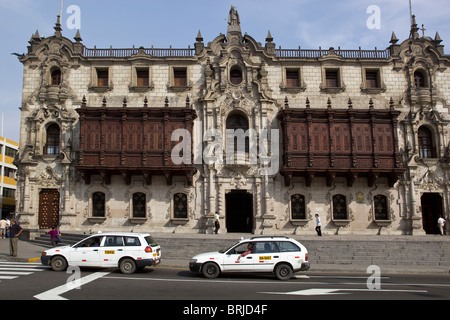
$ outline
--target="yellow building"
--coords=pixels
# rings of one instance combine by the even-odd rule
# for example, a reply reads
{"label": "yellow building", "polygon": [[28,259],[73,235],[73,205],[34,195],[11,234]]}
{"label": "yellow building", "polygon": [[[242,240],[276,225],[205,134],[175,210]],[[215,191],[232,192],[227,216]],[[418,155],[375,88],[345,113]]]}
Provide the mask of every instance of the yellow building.
{"label": "yellow building", "polygon": [[18,143],[3,137],[0,137],[0,173],[1,177],[0,184],[0,191],[2,196],[0,202],[0,213],[2,218],[7,217],[14,214],[15,208],[15,192],[17,183],[16,179],[17,167],[13,163],[14,160],[19,148],[19,144]]}

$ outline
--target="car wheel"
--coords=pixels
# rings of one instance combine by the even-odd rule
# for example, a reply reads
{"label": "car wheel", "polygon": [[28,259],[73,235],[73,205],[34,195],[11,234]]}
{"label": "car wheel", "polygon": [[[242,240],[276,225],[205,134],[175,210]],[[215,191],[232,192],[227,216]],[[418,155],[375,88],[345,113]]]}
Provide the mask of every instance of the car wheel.
{"label": "car wheel", "polygon": [[68,266],[67,262],[65,258],[61,256],[55,256],[51,261],[51,266],[52,270],[57,271],[64,271],[66,270]]}
{"label": "car wheel", "polygon": [[212,262],[209,262],[205,264],[202,269],[202,274],[203,272],[204,277],[211,279],[218,277],[220,270],[217,264],[216,264]]}
{"label": "car wheel", "polygon": [[288,280],[292,277],[293,273],[292,268],[287,264],[279,264],[275,269],[275,273],[276,277],[280,280]]}
{"label": "car wheel", "polygon": [[137,268],[135,263],[134,260],[128,258],[122,260],[119,265],[120,271],[125,274],[131,274],[135,272]]}

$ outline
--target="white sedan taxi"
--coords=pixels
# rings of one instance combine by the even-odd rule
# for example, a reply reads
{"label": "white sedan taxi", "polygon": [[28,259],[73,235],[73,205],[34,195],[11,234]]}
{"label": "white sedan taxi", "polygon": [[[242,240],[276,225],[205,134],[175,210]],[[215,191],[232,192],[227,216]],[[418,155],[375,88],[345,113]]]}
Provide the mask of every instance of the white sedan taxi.
{"label": "white sedan taxi", "polygon": [[291,278],[294,272],[309,270],[308,251],[302,244],[295,240],[287,237],[255,237],[250,239],[242,240],[224,251],[204,253],[194,256],[190,262],[189,267],[192,272],[200,272],[207,278],[215,278],[222,272],[255,272],[274,273],[279,280],[287,280]]}
{"label": "white sedan taxi", "polygon": [[101,233],[93,235],[79,242],[72,246],[65,246],[57,247],[44,251],[41,256],[41,263],[44,265],[50,265],[54,271],[62,271],[66,270],[68,266],[91,267],[119,267],[122,273],[130,274],[139,269],[159,264],[161,260],[161,248],[149,234],[139,233],[110,232],[108,233]]}

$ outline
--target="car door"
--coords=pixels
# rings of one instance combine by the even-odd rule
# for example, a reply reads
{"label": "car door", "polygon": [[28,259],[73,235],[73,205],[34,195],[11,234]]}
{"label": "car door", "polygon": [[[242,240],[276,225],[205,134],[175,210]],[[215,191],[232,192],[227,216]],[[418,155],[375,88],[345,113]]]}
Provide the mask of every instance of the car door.
{"label": "car door", "polygon": [[253,271],[255,258],[254,254],[250,253],[244,256],[240,257],[241,254],[244,254],[250,251],[249,244],[254,244],[251,242],[244,242],[239,244],[228,250],[225,254],[223,265],[223,271],[227,271],[231,272],[236,271]]}
{"label": "car door", "polygon": [[101,265],[105,267],[114,267],[118,266],[119,261],[125,254],[125,249],[122,236],[105,236],[105,238],[102,246],[100,247],[99,252]]}
{"label": "car door", "polygon": [[255,263],[254,267],[255,271],[266,272],[272,272],[275,265],[280,259],[280,255],[278,247],[275,242],[271,241],[260,241],[255,244],[255,250],[254,257]]}
{"label": "car door", "polygon": [[100,260],[99,249],[101,244],[104,237],[102,236],[92,236],[80,242],[73,246],[69,253],[68,261],[69,265],[78,266],[100,266]]}

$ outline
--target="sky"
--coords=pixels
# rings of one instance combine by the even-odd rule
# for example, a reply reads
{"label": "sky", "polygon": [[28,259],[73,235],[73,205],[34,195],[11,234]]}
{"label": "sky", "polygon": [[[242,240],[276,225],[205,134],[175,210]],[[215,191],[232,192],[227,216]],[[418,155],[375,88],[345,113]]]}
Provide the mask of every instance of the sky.
{"label": "sky", "polygon": [[[218,0],[64,0],[62,20],[63,36],[73,40],[78,22],[83,44],[89,48],[130,48],[134,45],[159,48],[182,48],[193,47],[199,29],[206,45],[221,33],[226,34],[228,13],[232,5],[237,8],[240,18],[242,32],[248,34],[263,45],[269,29],[277,48],[294,49],[300,46],[305,49],[329,48],[358,49],[388,48],[393,30],[401,42],[408,38],[410,29],[409,0]],[[19,143],[20,125],[20,107],[22,102],[23,66],[12,53],[26,53],[29,38],[37,29],[41,36],[53,36],[56,18],[61,8],[61,0],[0,0],[0,28],[1,32],[0,59],[0,111],[4,118],[0,134]],[[434,38],[437,30],[446,47],[450,42],[450,0],[412,0],[413,11],[420,27],[425,24],[425,35]]]}

